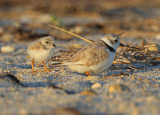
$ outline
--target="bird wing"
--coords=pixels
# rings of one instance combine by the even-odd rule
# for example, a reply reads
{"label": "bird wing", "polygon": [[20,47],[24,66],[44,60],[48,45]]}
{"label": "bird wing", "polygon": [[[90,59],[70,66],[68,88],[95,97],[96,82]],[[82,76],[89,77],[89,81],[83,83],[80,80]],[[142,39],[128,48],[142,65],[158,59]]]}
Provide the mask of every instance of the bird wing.
{"label": "bird wing", "polygon": [[78,51],[72,58],[71,57],[69,61],[71,65],[72,64],[80,64],[86,66],[96,65],[97,64],[102,62],[107,59],[108,55],[109,56],[107,51],[106,53],[106,48],[104,44],[99,42],[95,42],[97,43],[90,44],[87,46]]}
{"label": "bird wing", "polygon": [[28,48],[29,49],[33,50],[37,50],[38,48],[38,50],[43,49],[43,46],[40,41],[36,41],[36,42],[31,43]]}

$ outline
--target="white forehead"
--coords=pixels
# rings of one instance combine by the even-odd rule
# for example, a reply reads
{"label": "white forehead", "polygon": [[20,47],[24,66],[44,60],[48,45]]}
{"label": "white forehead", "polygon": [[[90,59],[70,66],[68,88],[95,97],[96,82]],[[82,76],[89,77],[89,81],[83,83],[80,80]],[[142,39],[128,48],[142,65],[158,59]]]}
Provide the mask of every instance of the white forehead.
{"label": "white forehead", "polygon": [[54,41],[54,37],[50,36],[46,36],[46,37],[43,38],[46,39],[53,39]]}
{"label": "white forehead", "polygon": [[106,42],[116,40],[116,39],[119,40],[119,39],[118,35],[114,34],[107,34],[101,38],[101,40],[106,41]]}
{"label": "white forehead", "polygon": [[42,40],[47,41],[54,41],[54,37],[50,36],[45,37],[41,38]]}
{"label": "white forehead", "polygon": [[[100,39],[106,43],[106,44],[110,46],[114,46],[119,43],[119,38],[116,34],[107,34]],[[118,41],[116,42],[115,43],[116,38]]]}
{"label": "white forehead", "polygon": [[105,34],[107,35],[103,36],[103,40],[105,38],[115,40],[115,39],[119,39],[119,37],[115,34]]}

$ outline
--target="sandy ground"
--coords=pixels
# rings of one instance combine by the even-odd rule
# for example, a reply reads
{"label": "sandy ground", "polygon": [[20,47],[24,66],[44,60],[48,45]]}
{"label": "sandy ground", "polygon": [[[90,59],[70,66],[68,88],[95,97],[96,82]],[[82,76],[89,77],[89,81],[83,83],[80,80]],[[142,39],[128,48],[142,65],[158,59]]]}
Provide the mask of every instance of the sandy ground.
{"label": "sandy ground", "polygon": [[[26,51],[27,43],[20,43],[18,44],[12,44],[16,49],[16,51],[12,53],[0,53],[0,66],[1,72],[0,87],[0,108],[1,114],[49,114],[63,111],[75,114],[79,113],[82,114],[149,114],[158,114],[160,112],[159,108],[160,104],[160,64],[154,64],[144,63],[136,64],[133,66],[139,69],[126,69],[129,65],[125,64],[113,65],[110,70],[108,70],[98,75],[92,76],[81,75],[77,73],[74,73],[65,67],[61,66],[48,66],[53,71],[49,73],[40,72],[36,74],[31,74],[31,65],[27,63],[28,61]],[[11,75],[13,75],[21,82],[19,83],[15,82]],[[37,67],[38,70],[43,70],[43,67]],[[125,74],[113,76],[118,73],[123,73]],[[115,83],[119,86],[114,87]],[[111,86],[114,89],[110,89]],[[125,86],[120,86],[123,84]]]}

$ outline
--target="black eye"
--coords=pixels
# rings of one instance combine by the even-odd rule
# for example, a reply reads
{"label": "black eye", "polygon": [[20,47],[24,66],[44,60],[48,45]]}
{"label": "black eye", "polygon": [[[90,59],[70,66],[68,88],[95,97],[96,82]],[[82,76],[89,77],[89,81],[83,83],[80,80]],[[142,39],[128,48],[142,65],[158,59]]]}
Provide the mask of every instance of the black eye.
{"label": "black eye", "polygon": [[116,38],[115,42],[119,41],[117,40]]}
{"label": "black eye", "polygon": [[46,44],[50,44],[49,43],[47,40]]}

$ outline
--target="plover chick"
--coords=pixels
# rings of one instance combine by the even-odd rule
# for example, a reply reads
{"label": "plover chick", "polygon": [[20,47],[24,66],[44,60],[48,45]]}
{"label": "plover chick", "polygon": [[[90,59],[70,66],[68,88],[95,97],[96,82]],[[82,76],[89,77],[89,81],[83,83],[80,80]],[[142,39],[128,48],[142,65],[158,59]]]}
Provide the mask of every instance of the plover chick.
{"label": "plover chick", "polygon": [[27,47],[27,52],[30,58],[31,58],[32,68],[32,73],[36,73],[36,71],[34,71],[34,62],[41,63],[42,63],[44,67],[47,72],[51,72],[50,71],[46,66],[45,64],[49,62],[47,61],[49,61],[51,57],[53,52],[53,48],[56,47],[54,37],[50,36],[48,36],[46,37],[40,38],[40,39],[33,42],[29,44],[28,49]]}

